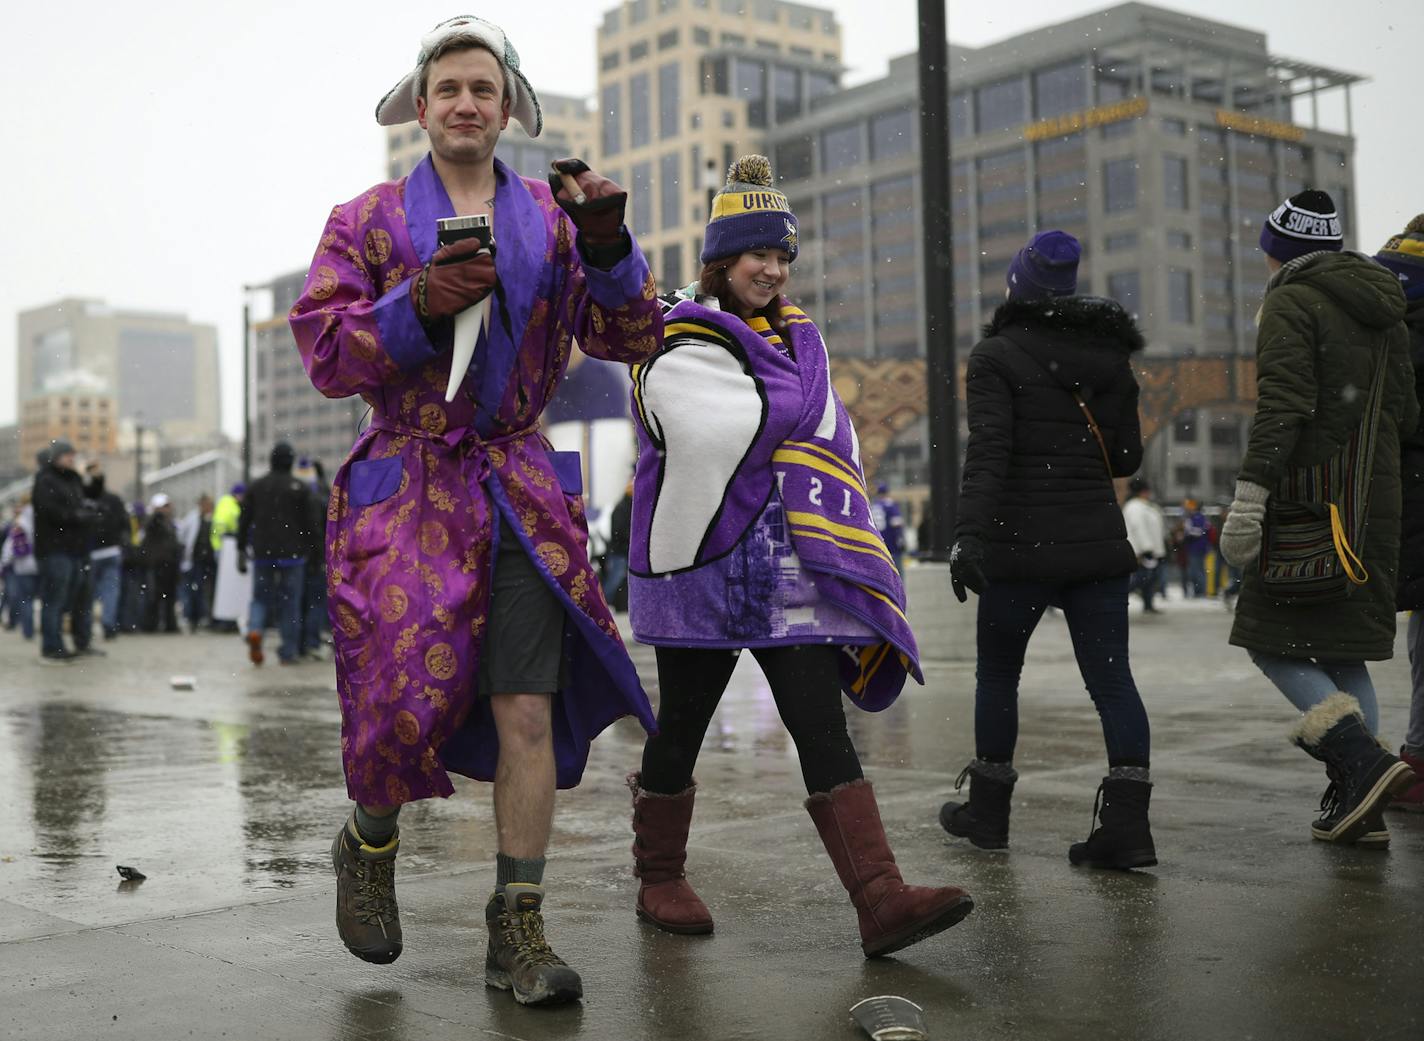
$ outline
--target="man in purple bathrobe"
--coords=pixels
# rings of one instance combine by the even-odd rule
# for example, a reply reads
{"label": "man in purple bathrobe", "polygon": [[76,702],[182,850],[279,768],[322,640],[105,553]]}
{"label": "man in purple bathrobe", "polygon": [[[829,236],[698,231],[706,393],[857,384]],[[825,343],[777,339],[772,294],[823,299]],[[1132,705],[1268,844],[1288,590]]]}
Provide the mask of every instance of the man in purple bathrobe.
{"label": "man in purple bathrobe", "polygon": [[[373,420],[336,476],[327,518],[328,589],[341,708],[343,761],[354,811],[333,842],[338,932],[351,952],[372,963],[393,961],[403,947],[394,888],[398,808],[408,801],[453,794],[449,771],[493,782],[499,847],[497,887],[485,910],[490,937],[485,980],[530,1005],[578,999],[582,981],[543,940],[542,875],[556,789],[578,784],[594,737],[615,720],[630,713],[651,731],[654,717],[589,563],[578,454],[553,452],[537,427],[568,363],[571,338],[590,356],[627,363],[643,361],[662,345],[662,322],[648,265],[622,222],[626,193],[576,160],[562,161],[552,185],[522,179],[493,157],[498,136],[512,114],[534,136],[542,127],[538,103],[502,30],[480,19],[461,16],[424,36],[418,64],[378,105],[377,120],[385,126],[419,119],[432,151],[406,178],[381,184],[332,211],[290,323],[311,380],[328,397],[360,395],[371,405]],[[455,314],[488,298],[488,320],[454,401],[445,401]],[[473,239],[439,246],[437,218],[490,214],[496,246],[490,252]]]}

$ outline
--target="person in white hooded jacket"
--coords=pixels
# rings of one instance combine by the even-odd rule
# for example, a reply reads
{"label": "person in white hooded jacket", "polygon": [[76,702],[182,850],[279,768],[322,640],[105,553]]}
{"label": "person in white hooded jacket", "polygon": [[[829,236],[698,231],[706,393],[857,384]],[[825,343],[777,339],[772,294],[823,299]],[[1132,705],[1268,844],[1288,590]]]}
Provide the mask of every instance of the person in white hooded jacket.
{"label": "person in white hooded jacket", "polygon": [[1164,516],[1160,507],[1151,500],[1151,487],[1142,477],[1133,477],[1128,486],[1129,496],[1122,508],[1129,543],[1137,557],[1139,566],[1132,579],[1131,587],[1141,595],[1146,613],[1158,613],[1152,602],[1160,580],[1159,569],[1165,560],[1166,550],[1166,529]]}

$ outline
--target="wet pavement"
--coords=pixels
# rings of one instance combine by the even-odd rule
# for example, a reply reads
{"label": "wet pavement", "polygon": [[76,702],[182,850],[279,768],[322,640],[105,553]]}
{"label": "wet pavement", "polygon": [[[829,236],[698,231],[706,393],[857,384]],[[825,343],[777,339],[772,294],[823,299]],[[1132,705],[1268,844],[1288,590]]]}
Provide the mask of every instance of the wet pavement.
{"label": "wet pavement", "polygon": [[[331,665],[250,668],[235,636],[132,636],[105,645],[109,657],[48,669],[15,633],[0,634],[0,1038],[524,1039],[849,1039],[860,1036],[846,1009],[868,995],[897,992],[921,1004],[934,1039],[1421,1038],[1424,1028],[1424,816],[1389,815],[1394,844],[1387,854],[1312,843],[1307,829],[1324,782],[1317,765],[1284,741],[1294,712],[1226,639],[1230,616],[1213,605],[1176,603],[1158,618],[1134,618],[1132,658],[1154,724],[1154,827],[1161,867],[1132,875],[1071,869],[1065,848],[1086,835],[1103,758],[1099,725],[1078,677],[1062,620],[1045,618],[1025,671],[1011,852],[990,854],[947,840],[935,815],[972,751],[972,664],[927,668],[928,683],[876,717],[853,711],[850,724],[907,879],[966,885],[978,910],[957,928],[877,963],[860,957],[853,913],[807,818],[796,757],[754,663],[746,655],[707,738],[688,872],[718,921],[713,937],[670,937],[635,921],[625,772],[639,760],[640,731],[619,724],[596,743],[583,787],[561,796],[547,877],[549,932],[557,950],[585,975],[586,1001],[560,1010],[527,1010],[482,985],[483,906],[492,884],[495,838],[488,788],[458,779],[455,799],[413,805],[403,815],[399,885],[407,949],[391,967],[369,966],[347,955],[334,934],[329,841],[347,810],[338,755],[338,718]],[[1409,684],[1402,642],[1395,660],[1376,667],[1385,737],[1396,745],[1405,727]],[[148,881],[122,884],[114,865],[134,865]],[[650,652],[637,649],[640,670],[655,683]],[[195,690],[172,690],[173,675],[194,676]]]}

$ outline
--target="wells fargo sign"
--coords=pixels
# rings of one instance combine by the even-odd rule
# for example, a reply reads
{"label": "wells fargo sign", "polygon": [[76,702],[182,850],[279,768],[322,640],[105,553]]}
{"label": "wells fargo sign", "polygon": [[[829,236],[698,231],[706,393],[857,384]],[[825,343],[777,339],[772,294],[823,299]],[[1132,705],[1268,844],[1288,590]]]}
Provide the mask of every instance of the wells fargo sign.
{"label": "wells fargo sign", "polygon": [[1232,110],[1218,109],[1215,114],[1216,123],[1229,130],[1252,135],[1269,137],[1297,143],[1305,138],[1305,129],[1289,123],[1267,119]]}
{"label": "wells fargo sign", "polygon": [[1062,116],[1042,120],[1024,127],[1023,135],[1025,140],[1034,141],[1063,136],[1091,128],[1143,116],[1148,110],[1148,99],[1144,97],[1135,97],[1126,100]]}

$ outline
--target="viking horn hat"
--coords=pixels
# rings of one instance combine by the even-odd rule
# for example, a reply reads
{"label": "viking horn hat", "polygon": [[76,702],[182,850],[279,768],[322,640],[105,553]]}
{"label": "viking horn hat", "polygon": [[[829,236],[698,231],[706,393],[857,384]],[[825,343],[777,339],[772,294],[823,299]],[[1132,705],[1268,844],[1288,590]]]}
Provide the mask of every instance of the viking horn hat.
{"label": "viking horn hat", "polygon": [[542,113],[536,94],[520,69],[519,56],[502,29],[492,23],[473,16],[463,15],[444,21],[422,37],[416,65],[377,103],[376,116],[378,124],[388,127],[417,120],[416,94],[419,88],[421,65],[443,44],[452,38],[467,38],[489,49],[501,64],[511,99],[511,114],[532,138],[542,131]]}

